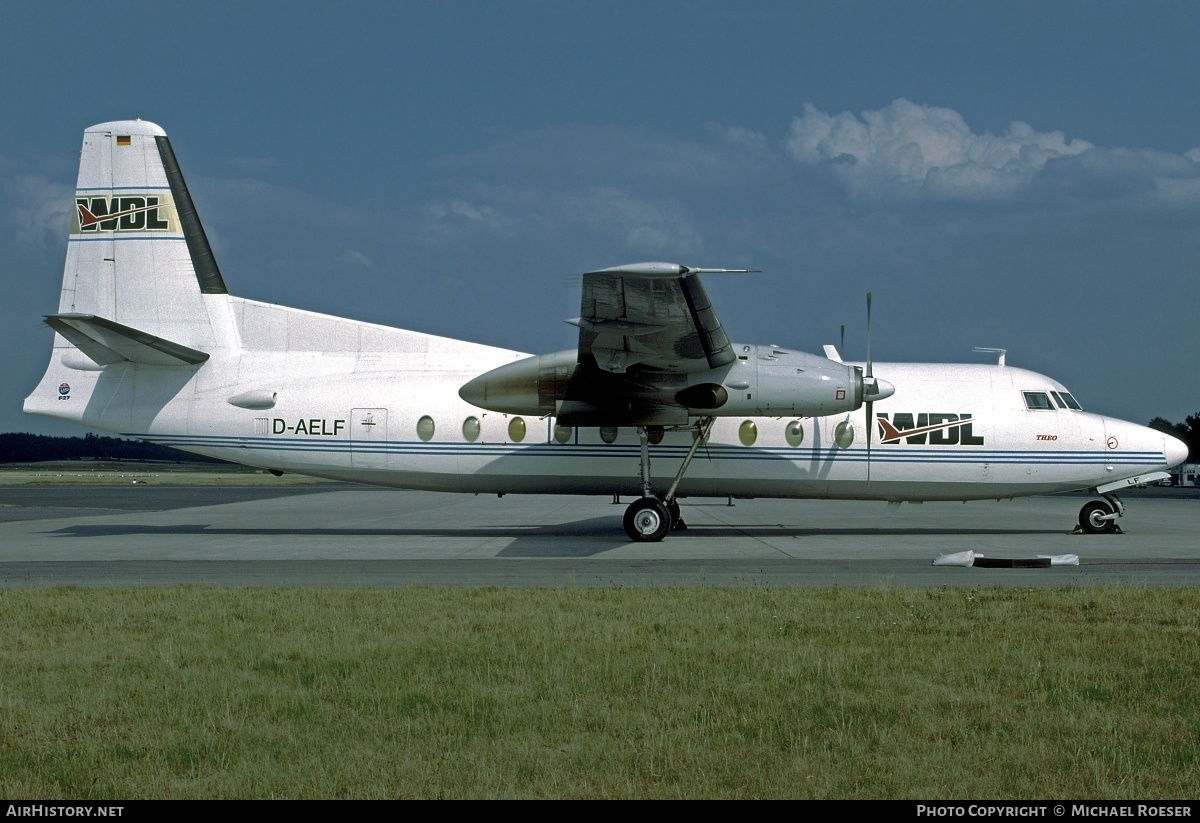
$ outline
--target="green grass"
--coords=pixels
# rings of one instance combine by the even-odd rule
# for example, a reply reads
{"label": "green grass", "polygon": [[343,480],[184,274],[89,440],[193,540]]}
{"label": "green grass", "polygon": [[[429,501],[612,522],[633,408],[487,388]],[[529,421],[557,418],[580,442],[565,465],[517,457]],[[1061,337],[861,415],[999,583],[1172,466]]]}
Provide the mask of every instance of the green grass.
{"label": "green grass", "polygon": [[0,589],[0,795],[46,798],[229,797],[634,797],[1187,798],[1200,794],[1200,592],[1194,589],[432,589],[146,589]]}

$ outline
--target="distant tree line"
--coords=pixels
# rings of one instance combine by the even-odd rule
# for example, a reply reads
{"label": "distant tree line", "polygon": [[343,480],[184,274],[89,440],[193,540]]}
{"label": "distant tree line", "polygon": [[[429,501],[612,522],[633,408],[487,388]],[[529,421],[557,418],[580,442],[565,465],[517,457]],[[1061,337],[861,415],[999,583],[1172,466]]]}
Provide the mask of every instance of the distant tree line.
{"label": "distant tree line", "polygon": [[17,463],[70,460],[145,461],[219,463],[226,462],[207,457],[188,453],[146,442],[88,434],[83,437],[67,437],[47,436],[24,433],[0,434],[0,463]]}
{"label": "distant tree line", "polygon": [[1188,462],[1200,462],[1200,411],[1187,417],[1183,423],[1173,423],[1161,417],[1156,417],[1148,423],[1149,427],[1173,435],[1183,441],[1188,446],[1189,452]]}

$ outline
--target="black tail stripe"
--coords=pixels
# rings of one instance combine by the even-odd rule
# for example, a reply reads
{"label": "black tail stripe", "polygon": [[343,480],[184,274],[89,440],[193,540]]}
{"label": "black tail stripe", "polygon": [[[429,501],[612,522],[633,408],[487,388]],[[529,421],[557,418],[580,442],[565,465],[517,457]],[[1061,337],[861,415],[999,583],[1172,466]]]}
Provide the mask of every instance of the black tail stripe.
{"label": "black tail stripe", "polygon": [[155,136],[156,142],[181,223],[184,236],[201,292],[205,294],[228,294],[227,290],[170,144],[167,136]]}

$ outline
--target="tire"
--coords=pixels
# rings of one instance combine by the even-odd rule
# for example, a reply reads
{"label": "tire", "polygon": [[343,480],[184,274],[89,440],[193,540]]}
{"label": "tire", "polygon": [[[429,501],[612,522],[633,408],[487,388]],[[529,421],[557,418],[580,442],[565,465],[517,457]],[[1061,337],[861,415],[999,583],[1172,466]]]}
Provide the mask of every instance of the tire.
{"label": "tire", "polygon": [[626,533],[633,542],[659,542],[670,532],[672,524],[671,517],[665,505],[655,498],[641,498],[630,505],[625,512],[623,524]]}
{"label": "tire", "polygon": [[1101,517],[1113,513],[1114,509],[1106,501],[1094,500],[1087,503],[1080,509],[1078,523],[1081,529],[1087,534],[1104,534],[1114,532],[1115,520],[1106,520]]}

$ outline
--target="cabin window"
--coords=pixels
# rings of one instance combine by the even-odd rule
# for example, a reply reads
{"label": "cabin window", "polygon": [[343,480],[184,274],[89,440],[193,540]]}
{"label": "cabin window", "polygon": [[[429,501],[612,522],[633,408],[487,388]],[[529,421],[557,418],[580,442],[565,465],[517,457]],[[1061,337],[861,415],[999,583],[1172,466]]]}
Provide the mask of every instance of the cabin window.
{"label": "cabin window", "polygon": [[794,420],[787,424],[785,428],[785,437],[788,444],[793,447],[798,447],[803,443],[804,437],[804,430],[803,426],[799,420]]}
{"label": "cabin window", "polygon": [[739,439],[742,444],[746,446],[751,446],[756,442],[757,436],[757,428],[755,423],[750,420],[746,420],[739,426]]}
{"label": "cabin window", "polygon": [[1028,391],[1023,393],[1026,407],[1030,410],[1054,410],[1054,406],[1046,392],[1034,392]]}
{"label": "cabin window", "polygon": [[611,444],[617,439],[618,433],[618,428],[614,426],[607,426],[603,427],[600,427],[599,432],[601,438],[604,443]]}
{"label": "cabin window", "polygon": [[853,424],[849,421],[843,421],[836,425],[834,432],[834,440],[839,447],[844,449],[849,447],[853,444],[855,437],[855,432]]}
{"label": "cabin window", "polygon": [[426,415],[421,417],[416,424],[416,432],[420,440],[427,442],[433,438],[435,431],[435,425],[434,421],[430,416]]}
{"label": "cabin window", "polygon": [[508,424],[508,436],[511,441],[519,443],[525,438],[527,430],[526,423],[522,417],[513,417]]}
{"label": "cabin window", "polygon": [[465,440],[469,442],[473,442],[478,439],[481,430],[480,421],[475,416],[469,416],[464,422],[462,426],[462,432]]}
{"label": "cabin window", "polygon": [[566,444],[571,441],[573,434],[573,428],[568,426],[561,426],[556,423],[553,428],[553,434],[554,440],[560,444]]}

